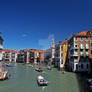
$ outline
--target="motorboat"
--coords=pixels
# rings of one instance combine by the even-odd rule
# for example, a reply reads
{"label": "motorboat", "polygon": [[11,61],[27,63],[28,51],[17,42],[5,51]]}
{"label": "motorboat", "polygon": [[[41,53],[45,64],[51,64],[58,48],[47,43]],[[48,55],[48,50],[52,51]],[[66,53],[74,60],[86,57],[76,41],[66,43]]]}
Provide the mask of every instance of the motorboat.
{"label": "motorboat", "polygon": [[43,72],[43,69],[41,68],[36,68],[35,71],[42,72]]}
{"label": "motorboat", "polygon": [[48,66],[47,69],[50,70],[52,69],[51,66]]}
{"label": "motorboat", "polygon": [[37,81],[39,86],[47,86],[48,85],[48,81],[42,76],[40,76],[42,75],[38,76]]}
{"label": "motorboat", "polygon": [[7,67],[14,67],[14,65],[12,64],[6,64]]}

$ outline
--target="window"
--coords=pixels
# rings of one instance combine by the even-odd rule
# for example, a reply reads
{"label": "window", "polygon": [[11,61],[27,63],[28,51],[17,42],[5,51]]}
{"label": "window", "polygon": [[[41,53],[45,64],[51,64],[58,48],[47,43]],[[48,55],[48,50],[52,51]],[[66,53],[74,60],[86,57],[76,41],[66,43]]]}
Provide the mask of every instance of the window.
{"label": "window", "polygon": [[76,65],[76,69],[78,69],[78,65]]}
{"label": "window", "polygon": [[87,63],[87,70],[89,66]]}
{"label": "window", "polygon": [[63,59],[61,63],[62,65],[63,63]]}
{"label": "window", "polygon": [[91,42],[91,46],[92,48],[92,44]]}
{"label": "window", "polygon": [[75,57],[74,60],[76,62],[78,62],[78,57]]}
{"label": "window", "polygon": [[81,44],[81,48],[83,48],[83,44]]}
{"label": "window", "polygon": [[80,39],[83,40],[83,38]]}
{"label": "window", "polygon": [[79,49],[75,49],[76,53],[78,50]]}
{"label": "window", "polygon": [[81,56],[80,61],[83,62],[84,60],[83,56],[82,58]]}
{"label": "window", "polygon": [[75,42],[76,46],[78,43],[79,42]]}
{"label": "window", "polygon": [[86,55],[88,55],[88,51],[86,51]]}
{"label": "window", "polygon": [[78,55],[78,50],[76,49],[74,53],[77,55]]}
{"label": "window", "polygon": [[82,54],[80,55],[83,55],[83,51],[79,52]]}
{"label": "window", "polygon": [[86,43],[86,47],[88,47],[88,43]]}
{"label": "window", "polygon": [[63,53],[62,52],[61,57],[63,57]]}
{"label": "window", "polygon": [[77,45],[74,46],[77,47]]}
{"label": "window", "polygon": [[85,39],[88,40],[88,38]]}
{"label": "window", "polygon": [[88,59],[87,57],[86,62],[89,62],[89,58]]}
{"label": "window", "polygon": [[83,64],[81,64],[81,68],[83,69]]}

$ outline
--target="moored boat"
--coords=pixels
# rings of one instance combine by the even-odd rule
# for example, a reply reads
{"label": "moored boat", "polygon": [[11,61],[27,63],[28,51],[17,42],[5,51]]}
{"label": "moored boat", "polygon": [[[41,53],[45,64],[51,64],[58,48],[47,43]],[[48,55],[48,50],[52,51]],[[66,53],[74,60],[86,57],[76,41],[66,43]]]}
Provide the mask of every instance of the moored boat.
{"label": "moored boat", "polygon": [[38,76],[37,81],[39,86],[47,86],[48,85],[48,81],[42,76]]}
{"label": "moored boat", "polygon": [[9,74],[8,71],[3,71],[5,72],[1,72],[0,75],[0,80],[4,80],[9,78]]}

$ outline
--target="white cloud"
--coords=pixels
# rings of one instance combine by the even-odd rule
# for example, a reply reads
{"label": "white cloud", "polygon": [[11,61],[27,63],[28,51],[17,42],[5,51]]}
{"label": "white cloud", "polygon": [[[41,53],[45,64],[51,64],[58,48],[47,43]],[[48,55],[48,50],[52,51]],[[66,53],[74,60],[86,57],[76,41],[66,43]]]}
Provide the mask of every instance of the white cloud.
{"label": "white cloud", "polygon": [[42,49],[46,49],[52,46],[51,45],[52,39],[54,39],[54,35],[52,34],[48,36],[49,37],[45,39],[41,39],[38,41],[39,45],[39,47],[40,45]]}
{"label": "white cloud", "polygon": [[29,35],[25,34],[22,34],[22,37],[27,37]]}

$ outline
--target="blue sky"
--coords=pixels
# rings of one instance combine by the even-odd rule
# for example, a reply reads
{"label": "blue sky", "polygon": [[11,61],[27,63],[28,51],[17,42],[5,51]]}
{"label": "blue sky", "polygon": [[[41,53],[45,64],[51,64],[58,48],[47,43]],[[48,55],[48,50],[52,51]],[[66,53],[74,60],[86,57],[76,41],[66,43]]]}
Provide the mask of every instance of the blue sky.
{"label": "blue sky", "polygon": [[2,33],[2,34],[4,41],[4,48],[11,49],[20,49],[29,48],[44,49],[48,48],[50,46],[51,38],[53,38],[54,36],[55,42],[58,42],[59,40],[64,41],[66,37],[67,38],[68,38],[73,34],[84,30],[88,30],[92,28],[92,1],[90,0],[0,0],[0,30]]}

